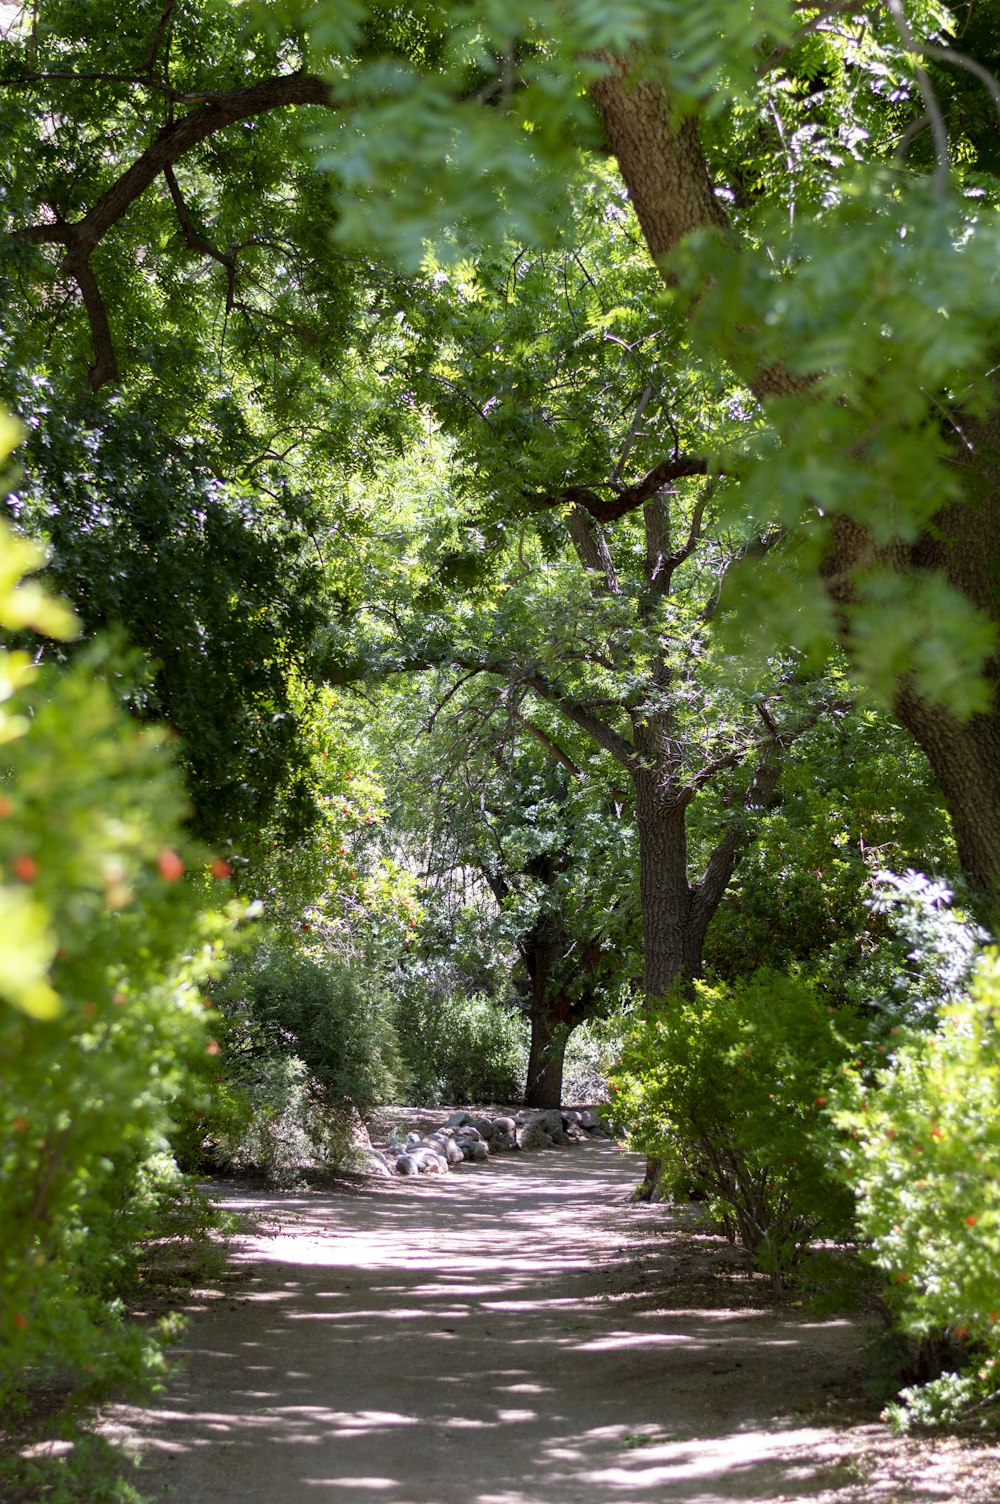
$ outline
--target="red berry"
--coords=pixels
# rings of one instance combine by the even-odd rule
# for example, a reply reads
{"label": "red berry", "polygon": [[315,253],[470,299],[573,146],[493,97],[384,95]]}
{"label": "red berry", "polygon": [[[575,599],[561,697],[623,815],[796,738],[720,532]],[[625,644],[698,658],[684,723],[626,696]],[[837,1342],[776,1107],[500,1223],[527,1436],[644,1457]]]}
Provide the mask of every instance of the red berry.
{"label": "red berry", "polygon": [[0,798],[0,818],[8,818],[14,813],[14,806],[11,800],[4,796]]}
{"label": "red berry", "polygon": [[22,1312],[15,1312],[13,1318],[14,1325],[21,1330],[25,1330],[28,1324],[28,1319]]}
{"label": "red berry", "polygon": [[216,1040],[210,1040],[206,1047],[206,1053],[212,1056],[217,1055],[220,1051],[220,1046]]}
{"label": "red berry", "polygon": [[20,854],[13,859],[13,870],[18,879],[24,882],[31,882],[37,877],[38,869],[36,861],[30,856],[26,854]]}
{"label": "red berry", "polygon": [[229,863],[223,859],[220,858],[213,861],[210,868],[212,876],[217,879],[224,879],[230,877],[232,869]]}

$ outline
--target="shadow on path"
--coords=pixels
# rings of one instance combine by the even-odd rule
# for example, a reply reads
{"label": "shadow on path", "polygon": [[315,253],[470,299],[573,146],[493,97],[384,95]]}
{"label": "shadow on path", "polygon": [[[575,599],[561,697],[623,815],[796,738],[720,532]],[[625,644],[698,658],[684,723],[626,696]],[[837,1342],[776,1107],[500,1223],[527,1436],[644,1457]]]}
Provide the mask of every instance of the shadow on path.
{"label": "shadow on path", "polygon": [[639,1309],[625,1297],[643,1258],[669,1270],[669,1211],[628,1202],[643,1162],[608,1145],[513,1156],[438,1179],[377,1182],[357,1193],[225,1194],[226,1205],[267,1217],[269,1233],[243,1239],[237,1257],[246,1274],[234,1292],[206,1291],[193,1300],[184,1363],[159,1407],[112,1411],[108,1426],[144,1454],[139,1489],[157,1504],[317,1504],[369,1500],[393,1504],[632,1504],[636,1501],[858,1499],[842,1434],[796,1421],[795,1413],[818,1407],[832,1380],[849,1381],[858,1368],[856,1331],[845,1321],[819,1323],[769,1311],[670,1309],[669,1288],[657,1310]]}

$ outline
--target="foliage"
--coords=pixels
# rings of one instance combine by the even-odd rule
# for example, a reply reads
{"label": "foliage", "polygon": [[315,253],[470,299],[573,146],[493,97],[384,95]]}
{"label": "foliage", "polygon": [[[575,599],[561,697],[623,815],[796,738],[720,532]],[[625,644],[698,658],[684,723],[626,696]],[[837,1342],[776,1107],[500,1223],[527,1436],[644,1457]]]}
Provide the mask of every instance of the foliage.
{"label": "foliage", "polygon": [[[941,1413],[945,1418],[960,1392],[978,1403],[986,1399],[976,1377],[985,1366],[987,1389],[997,1390],[993,1369],[1000,1354],[1000,1139],[996,1107],[1000,1080],[1000,956],[990,950],[981,958],[966,996],[943,1007],[936,1029],[894,1028],[892,1050],[884,1067],[873,1078],[849,1065],[833,1098],[835,1123],[851,1133],[839,1151],[844,1173],[856,1192],[858,1227],[871,1246],[870,1257],[888,1280],[888,1298],[902,1331],[924,1338],[947,1332],[970,1347],[965,1381],[944,1385],[937,1398],[951,1397]],[[922,1415],[929,1416],[935,1396],[920,1401]]]}
{"label": "foliage", "polygon": [[[121,1300],[141,1279],[141,1245],[164,1227],[166,1209],[181,1205],[189,1193],[162,1156],[177,1100],[205,1094],[207,1065],[217,1046],[209,1038],[202,984],[216,972],[239,911],[218,912],[204,907],[209,878],[196,876],[202,855],[179,844],[183,798],[162,735],[138,731],[114,704],[97,650],[65,672],[32,664],[27,653],[2,650],[0,663],[3,692],[0,773],[0,903],[5,919],[0,961],[0,1216],[5,1230],[0,1258],[0,1405],[17,1408],[39,1386],[56,1384],[76,1396],[101,1394],[110,1384],[147,1378],[158,1371],[160,1332],[128,1325]],[[70,617],[21,575],[38,562],[38,550],[0,529],[3,624],[69,632]]]}
{"label": "foliage", "polygon": [[[847,701],[801,741],[797,757],[786,766],[779,792],[759,818],[759,835],[744,857],[709,935],[704,959],[708,971],[727,981],[766,965],[809,977],[832,1004],[847,1002],[862,1008],[936,989],[946,932],[960,920],[944,907],[958,866],[945,814],[924,757],[897,726],[872,708],[849,707]],[[915,859],[940,877],[891,876]]]}
{"label": "foliage", "polygon": [[[401,1093],[403,1074],[392,1018],[392,1004],[376,978],[331,956],[319,961],[274,942],[264,943],[234,968],[214,998],[228,1021],[225,1060],[239,1083],[241,1061],[268,1056],[297,1056],[328,1106],[351,1103],[362,1113],[377,1103],[391,1101]],[[293,1078],[286,1078],[276,1089],[286,1092]]]}
{"label": "foliage", "polygon": [[880,963],[885,986],[882,993],[872,995],[872,1003],[897,1021],[910,1022],[928,1018],[942,1005],[957,1002],[967,986],[979,952],[989,936],[956,901],[956,895],[946,882],[909,869],[901,874],[881,870],[874,876],[874,890],[867,904],[875,914],[887,916],[891,929]]}
{"label": "foliage", "polygon": [[409,1075],[409,1100],[426,1104],[511,1103],[523,1100],[527,1045],[525,1023],[514,1007],[481,994],[441,993],[426,979],[416,978],[402,986],[396,1024],[403,1058]]}
{"label": "foliage", "polygon": [[229,853],[256,854],[258,830],[266,824],[283,843],[300,842],[319,818],[309,723],[309,691],[318,675],[318,634],[335,605],[310,535],[322,526],[320,509],[287,478],[272,498],[261,488],[266,476],[228,480],[218,473],[205,441],[179,440],[165,430],[159,415],[119,399],[109,406],[57,398],[51,380],[34,379],[20,398],[28,429],[21,476],[10,504],[20,527],[47,540],[52,583],[74,604],[87,639],[112,627],[143,654],[143,669],[120,685],[121,698],[145,721],[167,722],[181,738],[180,755],[192,804],[190,822],[196,835]]}
{"label": "foliage", "polygon": [[616,1120],[627,1127],[630,1142],[661,1162],[664,1185],[675,1195],[697,1194],[705,1198],[731,1240],[740,1244],[778,1286],[811,1238],[843,1236],[850,1228],[851,1200],[829,1168],[822,1113],[832,1081],[861,1034],[859,1019],[846,1010],[831,1011],[805,983],[764,969],[728,987],[698,981],[670,998],[668,1007],[635,1020],[612,1080]]}

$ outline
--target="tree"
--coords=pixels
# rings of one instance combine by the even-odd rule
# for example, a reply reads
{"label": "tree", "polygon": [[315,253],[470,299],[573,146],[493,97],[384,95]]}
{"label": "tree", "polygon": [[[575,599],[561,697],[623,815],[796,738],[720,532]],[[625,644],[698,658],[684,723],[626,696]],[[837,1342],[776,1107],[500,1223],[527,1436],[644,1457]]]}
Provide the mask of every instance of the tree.
{"label": "tree", "polygon": [[408,846],[429,906],[443,916],[420,945],[431,952],[456,943],[445,916],[448,894],[457,890],[461,907],[475,906],[475,929],[517,957],[513,977],[531,1028],[524,1102],[533,1107],[557,1107],[562,1100],[563,1062],[572,1031],[586,1020],[606,1013],[641,976],[641,941],[635,880],[635,841],[627,795],[590,762],[587,774],[572,758],[588,752],[583,738],[557,742],[538,720],[527,719],[487,685],[443,675],[395,691],[389,718],[393,733],[385,745],[386,784],[392,789],[387,820]]}
{"label": "tree", "polygon": [[382,326],[381,298],[399,279],[357,259],[329,254],[326,227],[333,211],[329,184],[310,167],[299,106],[326,99],[321,79],[303,85],[292,69],[295,32],[269,38],[250,7],[226,13],[209,6],[139,5],[121,27],[98,5],[82,9],[53,3],[10,20],[0,72],[0,109],[10,149],[3,171],[6,231],[0,251],[0,282],[9,298],[0,347],[0,386],[30,431],[12,508],[22,528],[47,538],[58,583],[76,606],[87,636],[114,625],[146,656],[133,684],[117,684],[131,709],[171,724],[180,735],[196,834],[242,859],[233,870],[246,887],[259,887],[271,845],[301,843],[321,818],[314,715],[323,668],[319,628],[351,599],[350,567],[339,566],[351,524],[344,476],[362,473],[412,426],[406,404],[381,400],[390,382],[368,356]]}
{"label": "tree", "polygon": [[[546,237],[564,212],[580,144],[611,151],[626,185],[649,256],[686,323],[667,362],[672,377],[701,364],[715,371],[718,405],[746,402],[745,439],[721,444],[709,426],[689,463],[701,460],[740,479],[731,512],[781,528],[785,540],[760,579],[732,591],[746,625],[776,619],[781,636],[814,658],[836,638],[923,748],[947,799],[965,875],[987,910],[1000,890],[1000,785],[996,571],[998,484],[995,466],[995,219],[994,22],[969,6],[950,14],[937,5],[811,6],[771,0],[748,13],[728,0],[696,8],[660,0],[639,9],[512,5],[490,22],[471,4],[424,13],[438,45],[391,58],[357,52],[334,84],[334,98],[352,101],[351,117],[326,131],[326,163],[354,193],[338,224],[344,245],[374,233],[415,263],[426,235],[463,244],[486,231]],[[327,31],[345,50],[370,14],[360,5],[326,9]],[[591,475],[589,488],[615,497],[614,476]],[[444,158],[448,169],[430,178],[430,158]],[[412,175],[389,202],[406,162]],[[976,102],[969,75],[987,92]]]}

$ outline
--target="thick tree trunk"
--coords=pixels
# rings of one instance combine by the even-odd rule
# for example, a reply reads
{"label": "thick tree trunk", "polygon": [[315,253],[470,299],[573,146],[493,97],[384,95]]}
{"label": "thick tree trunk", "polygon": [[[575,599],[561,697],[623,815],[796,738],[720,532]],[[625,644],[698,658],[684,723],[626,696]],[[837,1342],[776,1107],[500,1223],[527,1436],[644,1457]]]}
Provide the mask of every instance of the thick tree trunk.
{"label": "thick tree trunk", "polygon": [[693,894],[688,878],[686,805],[664,787],[663,775],[655,769],[638,768],[634,774],[640,862],[640,888],[644,957],[643,989],[649,1001],[662,997],[679,976],[693,977],[699,972],[707,922],[692,925]]}
{"label": "thick tree trunk", "polygon": [[529,1057],[525,1093],[525,1106],[542,1108],[560,1106],[565,1051],[570,1032],[580,1017],[573,1018],[574,1006],[559,970],[572,944],[559,922],[550,915],[538,919],[533,931],[522,943],[521,947],[531,984]]}
{"label": "thick tree trunk", "polygon": [[963,725],[938,707],[928,705],[907,689],[896,698],[897,717],[923,750],[945,798],[951,817],[960,865],[980,917],[995,930],[1000,918],[1000,712],[995,705],[991,713],[976,715]]}
{"label": "thick tree trunk", "polygon": [[551,1108],[561,1106],[565,1052],[569,1037],[575,1022],[569,1000],[564,996],[537,1001],[532,999],[530,1047],[525,1094],[525,1105],[534,1108]]}

